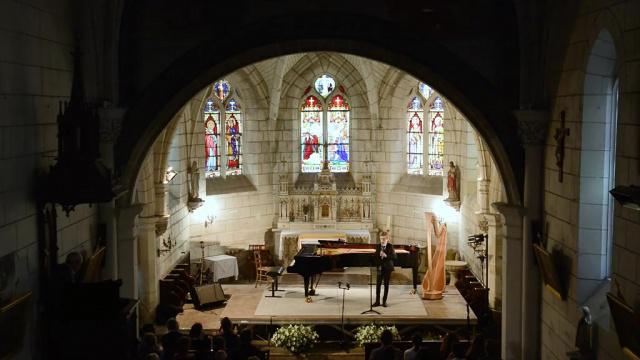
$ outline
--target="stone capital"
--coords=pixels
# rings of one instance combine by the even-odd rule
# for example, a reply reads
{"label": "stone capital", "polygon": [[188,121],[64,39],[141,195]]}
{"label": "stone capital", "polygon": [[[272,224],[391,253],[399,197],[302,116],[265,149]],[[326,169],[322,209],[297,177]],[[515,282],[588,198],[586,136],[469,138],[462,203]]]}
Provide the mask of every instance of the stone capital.
{"label": "stone capital", "polygon": [[541,145],[545,143],[549,121],[549,113],[545,110],[515,110],[514,114],[518,122],[518,131],[521,141],[525,145]]}

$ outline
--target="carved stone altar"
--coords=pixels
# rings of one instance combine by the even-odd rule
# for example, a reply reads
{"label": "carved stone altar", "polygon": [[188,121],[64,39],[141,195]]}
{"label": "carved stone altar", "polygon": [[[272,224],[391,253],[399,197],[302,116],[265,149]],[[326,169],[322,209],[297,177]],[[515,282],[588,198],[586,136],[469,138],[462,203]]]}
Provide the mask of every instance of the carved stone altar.
{"label": "carved stone altar", "polygon": [[[317,174],[300,174],[298,180],[295,184],[289,184],[289,174],[281,174],[279,178],[277,212],[277,228],[273,229],[276,243],[275,251],[282,260],[285,250],[297,246],[297,234],[327,230],[339,230],[351,237],[357,237],[368,242],[372,236],[362,236],[374,230],[372,220],[374,216],[375,207],[374,198],[371,187],[371,175],[362,175],[359,182],[355,182],[350,173],[332,174],[327,167]],[[296,244],[287,244],[294,241]]]}
{"label": "carved stone altar", "polygon": [[[278,223],[312,223],[314,229],[333,229],[340,223],[356,222],[361,223],[371,223],[374,206],[371,190],[371,179],[369,175],[363,175],[360,183],[346,182],[344,187],[339,187],[335,180],[335,176],[328,169],[324,169],[317,176],[313,184],[305,183],[298,185],[290,185],[286,174],[280,175],[279,192],[279,213]],[[302,228],[310,228],[308,225]]]}

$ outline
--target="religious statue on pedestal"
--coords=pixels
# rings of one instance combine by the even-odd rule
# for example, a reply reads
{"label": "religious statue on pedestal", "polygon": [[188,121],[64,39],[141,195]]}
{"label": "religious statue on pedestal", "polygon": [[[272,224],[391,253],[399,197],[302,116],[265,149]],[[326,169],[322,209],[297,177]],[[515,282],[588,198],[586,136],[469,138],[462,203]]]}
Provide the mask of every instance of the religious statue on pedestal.
{"label": "religious statue on pedestal", "polygon": [[450,161],[450,168],[447,174],[447,181],[448,197],[446,200],[451,202],[460,201],[460,173],[458,168],[453,161]]}

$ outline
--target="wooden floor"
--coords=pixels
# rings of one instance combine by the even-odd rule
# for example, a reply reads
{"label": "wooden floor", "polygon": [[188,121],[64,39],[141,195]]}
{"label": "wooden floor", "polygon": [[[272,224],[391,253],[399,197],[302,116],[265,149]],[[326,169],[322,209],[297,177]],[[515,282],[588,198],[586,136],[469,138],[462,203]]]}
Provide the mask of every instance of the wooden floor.
{"label": "wooden floor", "polygon": [[[340,314],[328,314],[319,316],[311,314],[307,316],[277,316],[255,315],[258,305],[263,298],[265,291],[270,287],[266,285],[255,288],[253,284],[224,284],[223,288],[226,295],[231,296],[225,305],[202,311],[194,309],[191,305],[186,305],[183,313],[177,317],[181,328],[188,329],[196,322],[202,323],[205,329],[219,329],[219,319],[226,316],[230,318],[234,323],[252,325],[300,323],[317,324],[339,324],[341,320]],[[477,322],[477,318],[472,310],[468,310],[467,303],[454,286],[447,286],[443,299],[430,301],[421,300],[427,314],[419,316],[407,315],[390,317],[382,315],[352,316],[345,316],[345,324],[353,324],[370,323],[374,321],[387,322],[392,322],[396,324],[449,325],[461,326],[468,323],[474,326]],[[354,269],[345,273],[329,274],[324,274],[318,288],[319,292],[335,288],[338,281],[349,282],[353,284],[367,285],[369,276],[360,269]],[[302,283],[300,277],[295,274],[285,274],[282,278],[282,284],[289,287],[299,285],[302,292]],[[392,279],[392,288],[395,284],[410,285],[408,272],[396,271]],[[299,306],[312,309],[313,304],[308,304],[301,300]],[[368,300],[361,305],[365,311],[369,306]]]}

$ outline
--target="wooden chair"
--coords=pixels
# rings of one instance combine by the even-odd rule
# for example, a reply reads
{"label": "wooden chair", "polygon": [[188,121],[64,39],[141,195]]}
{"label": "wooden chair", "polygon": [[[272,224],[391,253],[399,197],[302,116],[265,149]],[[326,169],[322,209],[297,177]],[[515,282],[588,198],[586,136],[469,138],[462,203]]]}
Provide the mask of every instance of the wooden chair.
{"label": "wooden chair", "polygon": [[267,250],[266,249],[265,245],[249,245],[249,250],[253,251],[254,262],[256,273],[256,280],[255,287],[264,282],[270,282],[271,278],[267,274],[271,267],[263,265],[262,252]]}

